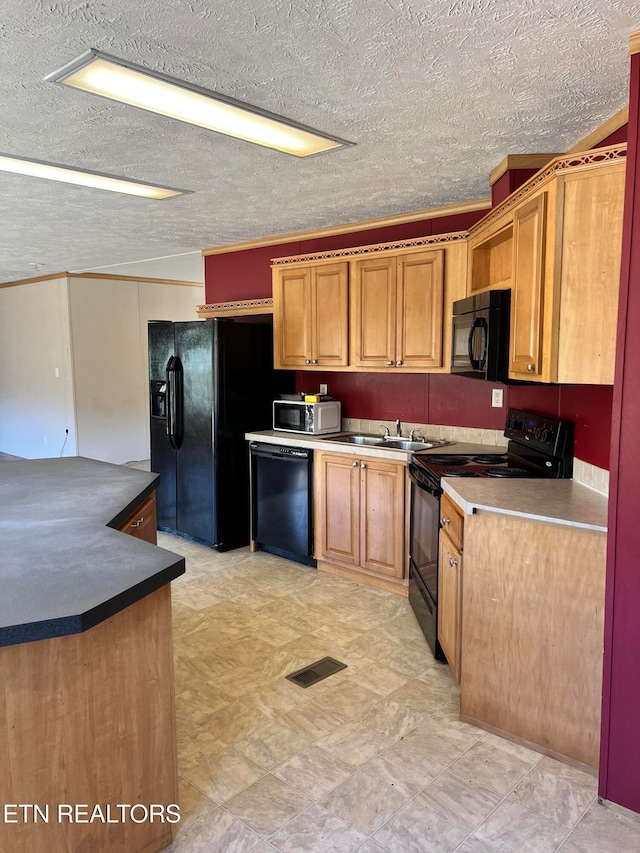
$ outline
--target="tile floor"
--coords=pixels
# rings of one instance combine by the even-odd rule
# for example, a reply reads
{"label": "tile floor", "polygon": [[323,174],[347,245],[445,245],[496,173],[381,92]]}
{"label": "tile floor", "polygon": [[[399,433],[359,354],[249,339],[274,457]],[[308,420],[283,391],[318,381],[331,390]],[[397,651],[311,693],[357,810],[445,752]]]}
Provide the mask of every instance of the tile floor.
{"label": "tile floor", "polygon": [[[320,573],[263,553],[253,554],[245,549],[222,554],[162,533],[158,544],[186,555],[188,574],[173,584],[180,783],[183,820],[170,853],[331,853],[490,853],[497,850],[506,853],[627,853],[640,850],[640,816],[597,802],[594,777],[464,723],[458,718],[459,690],[447,667],[434,663],[405,599]],[[326,655],[340,658],[349,668],[304,690],[282,676]]]}

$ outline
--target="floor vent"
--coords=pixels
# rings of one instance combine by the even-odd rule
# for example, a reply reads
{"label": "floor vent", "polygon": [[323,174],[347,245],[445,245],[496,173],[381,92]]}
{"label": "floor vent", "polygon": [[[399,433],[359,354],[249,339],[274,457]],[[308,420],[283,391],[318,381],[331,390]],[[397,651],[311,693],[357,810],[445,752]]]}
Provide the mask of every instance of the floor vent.
{"label": "floor vent", "polygon": [[306,688],[348,667],[347,665],[330,657],[326,657],[304,668],[286,676],[286,678],[299,686]]}

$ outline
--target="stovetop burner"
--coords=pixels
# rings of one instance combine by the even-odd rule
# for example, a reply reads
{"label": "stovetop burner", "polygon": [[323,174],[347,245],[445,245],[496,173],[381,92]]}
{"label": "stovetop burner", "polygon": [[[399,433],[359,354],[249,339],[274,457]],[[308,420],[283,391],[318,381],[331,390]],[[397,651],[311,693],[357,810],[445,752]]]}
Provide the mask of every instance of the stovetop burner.
{"label": "stovetop burner", "polygon": [[530,470],[522,468],[489,468],[484,472],[484,476],[498,478],[520,478],[531,477],[532,473]]}
{"label": "stovetop burner", "polygon": [[457,469],[455,468],[450,470],[446,469],[441,472],[441,476],[446,477],[478,477],[481,475],[476,471],[471,470]]}
{"label": "stovetop burner", "polygon": [[438,465],[459,466],[468,464],[470,460],[470,456],[459,456],[444,454],[424,454],[424,462]]}
{"label": "stovetop burner", "polygon": [[489,453],[487,454],[481,454],[473,456],[472,460],[474,463],[486,465],[495,465],[507,462],[509,458],[504,454],[493,454]]}

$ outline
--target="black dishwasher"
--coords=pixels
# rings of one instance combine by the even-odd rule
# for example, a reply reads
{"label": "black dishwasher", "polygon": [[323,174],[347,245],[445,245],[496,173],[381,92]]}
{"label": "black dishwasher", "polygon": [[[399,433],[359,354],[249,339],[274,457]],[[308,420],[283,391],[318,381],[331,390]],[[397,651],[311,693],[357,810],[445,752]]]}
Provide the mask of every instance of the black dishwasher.
{"label": "black dishwasher", "polygon": [[312,472],[313,450],[264,443],[250,442],[252,507],[251,537],[256,548],[314,567],[318,564],[313,557],[312,488]]}

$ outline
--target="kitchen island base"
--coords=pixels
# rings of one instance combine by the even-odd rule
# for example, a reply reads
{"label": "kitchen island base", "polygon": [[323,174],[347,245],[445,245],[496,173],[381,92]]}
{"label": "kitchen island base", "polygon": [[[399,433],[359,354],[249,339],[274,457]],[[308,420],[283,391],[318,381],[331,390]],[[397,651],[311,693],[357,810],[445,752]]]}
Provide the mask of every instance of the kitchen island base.
{"label": "kitchen island base", "polygon": [[[0,797],[5,812],[0,823],[0,850],[15,853],[89,853],[156,853],[172,843],[172,824],[167,822],[167,806],[178,803],[170,584],[165,585],[86,632],[0,648],[0,673],[2,696],[0,703]],[[92,821],[88,821],[96,807],[101,807]],[[24,804],[7,812],[7,805]],[[139,807],[123,811],[120,806]]]}
{"label": "kitchen island base", "polygon": [[557,758],[570,759],[595,770],[598,766],[602,680],[604,588],[606,535],[596,530],[522,518],[512,515],[481,511],[465,516],[465,562],[463,578],[461,702],[461,717],[494,732],[514,738]]}

